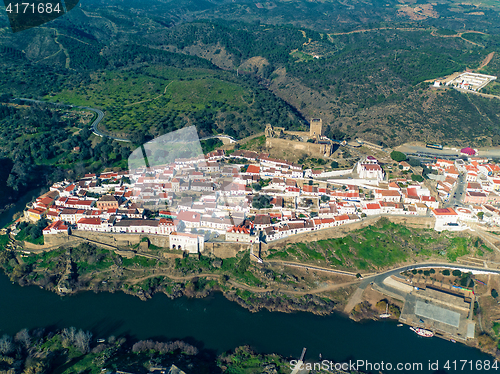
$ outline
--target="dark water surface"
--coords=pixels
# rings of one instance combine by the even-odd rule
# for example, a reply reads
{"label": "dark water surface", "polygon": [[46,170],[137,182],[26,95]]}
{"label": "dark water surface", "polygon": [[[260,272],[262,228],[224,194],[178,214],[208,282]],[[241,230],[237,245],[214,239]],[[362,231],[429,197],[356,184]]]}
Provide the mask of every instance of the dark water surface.
{"label": "dark water surface", "polygon": [[[273,352],[292,357],[299,357],[303,346],[308,348],[306,359],[318,362],[319,353],[324,358],[337,361],[354,360],[367,360],[373,363],[423,363],[426,370],[429,362],[439,360],[441,368],[447,360],[474,360],[484,360],[490,358],[477,350],[436,338],[429,339],[418,337],[405,326],[400,328],[392,321],[356,323],[340,315],[322,317],[306,313],[289,314],[263,311],[258,313],[252,313],[227,300],[220,293],[204,299],[182,298],[171,300],[161,293],[146,302],[124,293],[99,293],[87,292],[72,296],[62,297],[34,286],[24,287],[11,283],[6,276],[0,275],[0,333],[13,334],[21,329],[51,326],[61,328],[71,326],[91,330],[96,338],[126,334],[138,339],[156,338],[171,339],[193,339],[204,347],[219,352],[233,349],[239,345],[248,344],[260,352],[267,353]],[[469,373],[482,371],[470,370],[470,363],[467,368],[458,372]],[[427,370],[413,372],[433,372]]]}

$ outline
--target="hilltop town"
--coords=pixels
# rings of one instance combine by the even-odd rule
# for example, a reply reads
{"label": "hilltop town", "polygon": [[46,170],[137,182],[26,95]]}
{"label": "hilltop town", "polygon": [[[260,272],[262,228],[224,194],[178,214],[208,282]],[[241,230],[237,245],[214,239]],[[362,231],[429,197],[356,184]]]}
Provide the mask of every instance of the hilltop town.
{"label": "hilltop town", "polygon": [[[207,240],[222,243],[267,243],[307,232],[340,226],[362,220],[366,217],[385,215],[435,217],[435,230],[464,231],[469,223],[500,224],[500,210],[494,206],[500,201],[500,167],[486,158],[476,157],[470,154],[454,160],[440,159],[423,165],[431,171],[428,181],[414,175],[412,166],[406,161],[397,162],[386,157],[384,163],[371,155],[361,158],[352,168],[343,170],[305,169],[300,165],[285,160],[273,158],[268,154],[245,150],[226,151],[218,149],[198,157],[178,158],[167,164],[138,168],[125,171],[87,174],[80,180],[55,182],[47,192],[37,198],[18,221],[27,221],[32,223],[48,221],[43,233],[46,242],[52,243],[51,238],[84,232],[155,235],[168,237],[167,248],[192,253],[202,253]],[[322,152],[326,152],[325,144],[332,144],[331,140],[322,135],[321,122],[312,121],[310,136]],[[15,235],[20,230],[13,226],[12,230]]]}

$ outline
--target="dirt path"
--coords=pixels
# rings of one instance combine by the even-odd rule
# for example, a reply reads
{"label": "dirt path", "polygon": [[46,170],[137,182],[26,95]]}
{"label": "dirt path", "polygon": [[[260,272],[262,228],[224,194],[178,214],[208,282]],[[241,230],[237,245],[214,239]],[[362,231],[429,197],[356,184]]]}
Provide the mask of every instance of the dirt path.
{"label": "dirt path", "polygon": [[482,62],[478,69],[479,70],[480,70],[487,66],[491,61],[495,53],[496,52],[492,52],[487,55],[487,56]]}
{"label": "dirt path", "polygon": [[[152,274],[146,276],[135,278],[128,283],[132,284],[136,284],[145,280],[156,277],[161,276],[165,276],[173,280],[189,280],[195,278],[203,277],[212,278],[217,278],[221,276],[218,274],[205,273],[193,275],[183,276],[175,276],[168,272],[162,271],[164,272],[155,272]],[[131,271],[145,271],[140,269],[135,269],[125,268],[126,270]]]}
{"label": "dirt path", "polygon": [[118,32],[118,28],[117,28],[116,24],[108,19],[106,19],[101,16],[90,14],[90,13],[85,11],[81,8],[79,8],[85,15],[86,16],[92,18],[99,18],[104,19],[109,22],[110,22],[113,28],[113,30],[115,34]]}
{"label": "dirt path", "polygon": [[385,27],[381,27],[383,28],[365,29],[355,30],[347,32],[343,32],[333,33],[327,34],[330,39],[332,37],[330,36],[344,35],[348,35],[357,33],[370,32],[382,30],[388,30],[409,31],[425,31],[432,30],[429,28],[403,28]]}
{"label": "dirt path", "polygon": [[474,42],[463,37],[463,34],[470,33],[472,33],[484,35],[488,35],[487,33],[472,30],[468,30],[461,32],[456,33],[458,34],[448,35],[441,35],[436,33],[436,30],[435,30],[431,32],[431,35],[436,37],[451,38],[459,38],[474,45],[481,47],[484,47],[484,45]]}
{"label": "dirt path", "polygon": [[491,119],[485,114],[481,112],[479,108],[473,103],[469,95],[466,95],[466,96],[468,100],[474,107],[476,109],[480,116],[484,118],[484,117],[489,120],[489,122],[493,123]]}
{"label": "dirt path", "polygon": [[55,32],[55,40],[54,38],[55,43],[59,45],[60,49],[60,50],[58,53],[62,50],[66,57],[65,67],[66,69],[70,69],[70,58],[69,54],[65,48],[63,47],[62,43],[59,42],[58,38],[60,35],[57,30],[58,29],[53,29]]}
{"label": "dirt path", "polygon": [[174,80],[170,82],[169,83],[165,88],[163,94],[161,94],[155,97],[150,99],[144,100],[137,102],[125,105],[123,106],[126,107],[127,107],[139,104],[156,100],[166,94],[167,90],[167,88],[176,80]]}
{"label": "dirt path", "polygon": [[445,35],[437,34],[435,29],[431,33],[431,35],[438,37],[442,37],[447,38],[452,37],[454,38],[459,37],[461,38],[463,34],[470,33],[472,33],[484,35],[488,35],[488,34],[483,32],[472,30],[468,30],[462,31],[452,35]]}
{"label": "dirt path", "polygon": [[475,91],[462,89],[455,87],[454,89],[464,93],[468,93],[484,97],[489,98],[495,98],[500,99],[500,96],[497,95],[487,94]]}
{"label": "dirt path", "polygon": [[[300,296],[308,294],[316,294],[324,292],[328,292],[359,283],[359,280],[348,282],[327,285],[310,290],[298,291],[289,290],[274,286],[266,288],[249,286],[230,279],[229,283],[238,288],[250,291],[256,293],[260,293],[272,291],[278,291],[289,294]],[[203,273],[194,275],[182,276],[174,276],[167,272],[160,272],[141,277],[136,278],[128,282],[130,285],[134,285],[148,279],[160,276],[165,276],[173,280],[180,281],[203,277],[215,279],[220,278],[220,274]],[[133,271],[143,271],[138,269],[131,269],[127,268],[126,270]]]}
{"label": "dirt path", "polygon": [[344,309],[344,312],[348,314],[351,312],[354,307],[362,301],[362,296],[365,290],[365,288],[358,287],[354,293],[348,301]]}

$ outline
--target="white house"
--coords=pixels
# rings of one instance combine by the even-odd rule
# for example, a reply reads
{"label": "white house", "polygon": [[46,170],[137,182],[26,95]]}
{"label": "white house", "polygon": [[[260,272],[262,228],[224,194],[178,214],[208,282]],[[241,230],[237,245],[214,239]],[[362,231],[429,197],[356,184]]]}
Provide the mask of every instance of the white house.
{"label": "white house", "polygon": [[194,254],[203,252],[204,248],[204,235],[199,235],[187,233],[172,232],[169,237],[170,241],[170,248],[174,249],[187,251],[189,253],[194,253]]}

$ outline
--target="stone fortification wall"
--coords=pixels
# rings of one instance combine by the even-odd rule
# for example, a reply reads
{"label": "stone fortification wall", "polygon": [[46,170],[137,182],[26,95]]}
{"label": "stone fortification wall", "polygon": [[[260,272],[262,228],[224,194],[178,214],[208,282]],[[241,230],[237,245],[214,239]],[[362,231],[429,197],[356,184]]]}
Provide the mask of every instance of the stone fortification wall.
{"label": "stone fortification wall", "polygon": [[126,247],[135,245],[139,243],[142,237],[140,234],[131,234],[111,233],[107,233],[95,232],[80,230],[74,230],[71,236],[76,236],[84,238],[101,243],[107,244],[116,247]]}
{"label": "stone fortification wall", "polygon": [[[99,246],[110,249],[123,256],[127,257],[134,256],[133,252],[124,248],[139,244],[144,237],[148,238],[150,243],[160,248],[169,248],[169,237],[160,235],[105,233],[82,231],[74,231],[73,235],[61,234],[45,236],[45,245],[37,245],[25,242],[21,243],[24,249],[35,253],[52,250],[62,247],[75,246],[87,240]],[[259,255],[259,247],[261,256],[265,256],[269,247],[282,247],[289,243],[304,242],[310,242],[330,238],[337,238],[346,236],[352,231],[375,224],[381,217],[368,217],[361,221],[337,227],[292,236],[265,244],[254,245],[253,250],[255,255]],[[238,252],[250,249],[250,243],[221,243],[205,243],[205,253],[221,258],[235,257]],[[392,222],[416,228],[433,229],[436,219],[432,217],[410,216],[383,216]],[[174,254],[170,255],[164,252],[165,257],[179,258],[183,255]],[[141,251],[140,245],[137,250]]]}
{"label": "stone fortification wall", "polygon": [[222,243],[205,243],[205,254],[212,254],[216,257],[224,259],[225,258],[235,257],[238,252],[249,249],[251,244],[247,243],[226,243],[220,242]]}
{"label": "stone fortification wall", "polygon": [[55,235],[44,236],[44,244],[42,245],[33,244],[28,242],[20,242],[20,244],[24,250],[31,252],[36,253],[44,252],[57,249],[63,247],[77,246],[81,243],[85,242],[85,240],[78,238],[70,237],[66,234],[59,234]]}
{"label": "stone fortification wall", "polygon": [[170,243],[169,238],[168,236],[160,235],[147,235],[147,236],[150,241],[150,243],[158,247],[165,248],[170,248]]}
{"label": "stone fortification wall", "polygon": [[[290,140],[275,138],[266,138],[266,147],[270,148],[274,148],[288,150],[288,152],[293,153],[292,151],[304,152],[311,156],[318,157],[323,157],[326,152],[325,144],[317,144],[305,142],[292,141]],[[300,153],[298,156],[300,157]]]}

